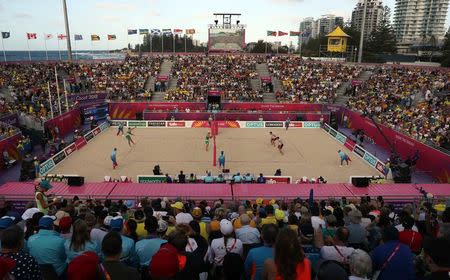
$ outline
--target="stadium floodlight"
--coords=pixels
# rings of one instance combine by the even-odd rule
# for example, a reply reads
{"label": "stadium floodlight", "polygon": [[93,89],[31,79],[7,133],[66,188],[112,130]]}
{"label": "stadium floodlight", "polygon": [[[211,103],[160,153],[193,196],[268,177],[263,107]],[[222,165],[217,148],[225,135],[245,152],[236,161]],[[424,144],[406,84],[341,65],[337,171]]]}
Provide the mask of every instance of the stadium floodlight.
{"label": "stadium floodlight", "polygon": [[237,20],[236,23],[236,25],[239,25],[240,24],[240,20]]}
{"label": "stadium floodlight", "polygon": [[215,21],[214,19],[215,25],[218,25],[218,20],[216,19]]}

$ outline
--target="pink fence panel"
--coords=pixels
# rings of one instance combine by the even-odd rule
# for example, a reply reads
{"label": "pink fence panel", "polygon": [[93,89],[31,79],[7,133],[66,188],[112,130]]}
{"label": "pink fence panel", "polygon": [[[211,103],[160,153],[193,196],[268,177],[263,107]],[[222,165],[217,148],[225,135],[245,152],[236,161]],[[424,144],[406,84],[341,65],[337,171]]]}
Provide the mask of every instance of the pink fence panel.
{"label": "pink fence panel", "polygon": [[47,128],[53,129],[56,125],[58,127],[59,131],[59,135],[60,137],[65,135],[73,131],[77,128],[81,126],[81,112],[79,108],[77,108],[70,111],[59,116],[49,120],[45,122],[44,126]]}

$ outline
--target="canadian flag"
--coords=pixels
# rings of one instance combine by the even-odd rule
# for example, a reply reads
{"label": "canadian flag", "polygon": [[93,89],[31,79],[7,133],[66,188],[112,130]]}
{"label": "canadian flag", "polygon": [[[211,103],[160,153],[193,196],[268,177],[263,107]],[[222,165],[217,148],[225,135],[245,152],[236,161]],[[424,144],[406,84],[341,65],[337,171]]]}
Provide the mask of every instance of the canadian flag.
{"label": "canadian flag", "polygon": [[67,38],[68,37],[64,34],[60,34],[57,36],[59,40],[63,40]]}
{"label": "canadian flag", "polygon": [[35,33],[27,33],[27,38],[28,40],[33,39],[37,39],[37,34]]}
{"label": "canadian flag", "polygon": [[174,29],[174,34],[182,34],[183,30],[181,29]]}

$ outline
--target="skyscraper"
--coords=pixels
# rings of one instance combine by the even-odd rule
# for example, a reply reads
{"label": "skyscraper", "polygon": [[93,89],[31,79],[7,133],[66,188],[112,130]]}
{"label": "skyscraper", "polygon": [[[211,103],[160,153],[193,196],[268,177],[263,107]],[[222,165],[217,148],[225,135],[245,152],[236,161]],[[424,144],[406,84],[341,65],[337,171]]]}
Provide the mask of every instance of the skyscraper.
{"label": "skyscraper", "polygon": [[444,36],[445,32],[444,26],[446,19],[447,12],[450,0],[396,0],[393,25],[396,37],[399,44],[411,44],[423,42],[433,37],[439,40]]}
{"label": "skyscraper", "polygon": [[[372,32],[376,30],[377,26],[380,24],[384,17],[384,13],[385,9],[382,3],[382,1],[378,0],[367,0],[366,16],[365,20],[364,31],[364,38],[367,40],[370,36]],[[364,0],[359,0],[354,9],[352,13],[352,17],[351,21],[352,27],[359,31],[361,30],[362,22],[364,11]]]}
{"label": "skyscraper", "polygon": [[322,15],[317,21],[317,33],[323,35],[325,35],[331,32],[338,26],[344,27],[343,26],[343,17],[339,17],[332,14]]}

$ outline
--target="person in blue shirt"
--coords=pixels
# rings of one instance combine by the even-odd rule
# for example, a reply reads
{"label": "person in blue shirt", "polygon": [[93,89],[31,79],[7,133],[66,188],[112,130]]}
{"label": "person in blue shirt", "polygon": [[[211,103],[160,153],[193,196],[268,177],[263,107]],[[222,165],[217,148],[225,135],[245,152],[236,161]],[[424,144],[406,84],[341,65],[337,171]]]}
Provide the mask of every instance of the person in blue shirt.
{"label": "person in blue shirt", "polygon": [[411,280],[415,279],[415,271],[413,254],[408,246],[403,244],[399,240],[399,231],[393,226],[389,226],[385,228],[384,227],[382,235],[383,243],[375,248],[372,253],[373,269],[375,271],[380,271],[378,278],[378,280],[395,280],[399,279],[406,280]]}
{"label": "person in blue shirt", "polygon": [[278,227],[273,224],[267,224],[262,227],[261,237],[265,246],[251,249],[248,254],[244,264],[245,268],[246,279],[258,280],[262,279],[262,273],[265,261],[268,259],[274,259],[274,250],[273,245],[275,244],[276,238],[278,234]]}
{"label": "person in blue shirt", "polygon": [[225,158],[224,151],[221,151],[221,152],[218,158],[219,168],[225,168]]}
{"label": "person in blue shirt", "polygon": [[69,263],[77,256],[81,255],[85,252],[90,251],[96,253],[98,256],[100,253],[100,248],[99,244],[95,241],[91,240],[87,224],[84,220],[78,219],[73,225],[73,229],[72,236],[70,240],[66,240],[64,244],[65,251],[67,258],[66,262]]}
{"label": "person in blue shirt", "polygon": [[285,122],[285,128],[287,131],[290,125],[290,121],[291,122],[289,117],[288,117]]}
{"label": "person in blue shirt", "polygon": [[158,226],[158,221],[156,217],[152,216],[146,218],[144,227],[148,234],[146,238],[141,240],[136,243],[135,247],[135,251],[140,267],[148,267],[149,264],[153,256],[159,249],[161,245],[167,243],[167,240],[162,239],[158,236],[157,232]]}
{"label": "person in blue shirt", "polygon": [[217,176],[216,181],[216,183],[221,183],[225,182],[225,180],[222,173],[221,173]]}
{"label": "person in blue shirt", "polygon": [[344,152],[340,150],[338,150],[338,152],[340,159],[340,166],[342,167],[344,160],[349,166],[349,161],[351,161],[348,155]]}
{"label": "person in blue shirt", "polygon": [[121,233],[122,243],[122,253],[120,259],[120,261],[128,265],[133,266],[137,266],[137,262],[135,252],[135,244],[134,240],[122,234],[124,219],[120,216],[116,216],[111,220],[110,225],[111,231],[115,231]]}
{"label": "person in blue shirt", "polygon": [[64,272],[66,268],[66,257],[64,245],[65,239],[59,236],[59,234],[54,230],[53,224],[57,217],[44,215],[46,216],[41,217],[38,224],[40,229],[39,232],[29,237],[27,244],[28,252],[35,258],[39,265],[51,264],[58,276],[61,276]]}
{"label": "person in blue shirt", "polygon": [[259,177],[257,179],[257,183],[260,184],[265,184],[266,182],[266,180],[262,173],[260,173]]}
{"label": "person in blue shirt", "polygon": [[237,173],[237,174],[233,176],[233,179],[234,183],[241,183],[243,178],[242,177],[240,174],[240,172]]}
{"label": "person in blue shirt", "polygon": [[117,161],[117,157],[116,159],[117,153],[117,148],[114,148],[111,154],[111,158],[110,156],[113,165],[113,169],[114,169],[118,166]]}
{"label": "person in blue shirt", "polygon": [[118,126],[118,130],[116,135],[118,136],[119,134],[123,135],[124,133],[124,123],[122,122],[120,122]]}
{"label": "person in blue shirt", "polygon": [[208,171],[207,174],[208,175],[204,177],[204,183],[213,183],[214,181],[214,177],[212,176],[210,171]]}

